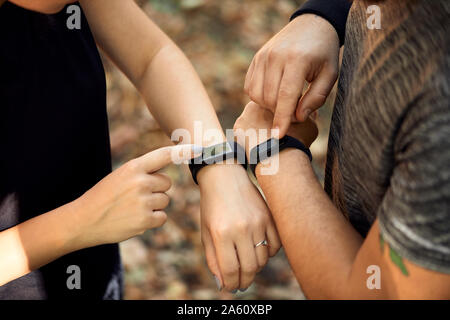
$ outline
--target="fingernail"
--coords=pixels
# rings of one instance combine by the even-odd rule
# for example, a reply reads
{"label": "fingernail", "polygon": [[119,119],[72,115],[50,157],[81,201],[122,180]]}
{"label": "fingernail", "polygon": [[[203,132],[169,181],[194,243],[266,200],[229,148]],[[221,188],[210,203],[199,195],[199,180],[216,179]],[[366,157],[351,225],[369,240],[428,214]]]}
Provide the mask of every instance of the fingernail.
{"label": "fingernail", "polygon": [[220,292],[222,288],[221,285],[220,280],[215,276],[214,277],[216,284],[217,287]]}
{"label": "fingernail", "polygon": [[194,154],[197,154],[202,153],[203,149],[203,147],[202,146],[193,144],[192,146],[192,150]]}
{"label": "fingernail", "polygon": [[311,113],[311,109],[305,109],[304,112],[304,119],[306,120],[309,116]]}
{"label": "fingernail", "polygon": [[237,289],[234,290],[230,292],[232,293],[233,294],[237,293]]}

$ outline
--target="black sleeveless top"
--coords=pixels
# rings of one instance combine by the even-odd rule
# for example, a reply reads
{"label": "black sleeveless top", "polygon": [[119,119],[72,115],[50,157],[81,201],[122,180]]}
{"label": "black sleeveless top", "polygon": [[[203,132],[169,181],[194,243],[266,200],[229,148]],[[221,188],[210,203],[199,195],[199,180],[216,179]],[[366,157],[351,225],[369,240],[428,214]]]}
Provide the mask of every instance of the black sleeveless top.
{"label": "black sleeveless top", "polygon": [[[79,197],[111,171],[111,162],[106,105],[106,88],[105,75],[100,57],[85,17],[81,10],[81,29],[68,30],[66,22],[73,12],[67,13],[65,8],[57,14],[46,15],[24,9],[7,2],[0,9],[0,232],[31,218],[61,206]],[[121,264],[117,245],[105,245],[79,251],[65,256],[21,278],[0,287],[0,299],[88,298],[93,299],[121,298]],[[67,270],[70,265],[79,266],[81,273],[81,289],[68,289],[66,280],[73,274]]]}

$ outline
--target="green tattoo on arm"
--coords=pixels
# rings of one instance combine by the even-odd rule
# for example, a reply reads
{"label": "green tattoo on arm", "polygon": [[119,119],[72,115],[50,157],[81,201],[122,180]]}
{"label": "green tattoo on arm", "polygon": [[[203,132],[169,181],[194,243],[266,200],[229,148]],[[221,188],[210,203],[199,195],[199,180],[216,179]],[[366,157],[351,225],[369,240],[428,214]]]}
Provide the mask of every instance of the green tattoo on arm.
{"label": "green tattoo on arm", "polygon": [[[388,245],[389,249],[389,255],[392,262],[399,267],[399,268],[404,275],[407,276],[409,275],[408,270],[407,270],[405,265],[404,265],[402,257],[392,248]],[[380,234],[380,242],[381,250],[383,253],[384,249],[384,246],[385,242],[383,237],[381,233]]]}
{"label": "green tattoo on arm", "polygon": [[384,239],[381,233],[380,232],[379,236],[381,251],[383,254],[384,250]]}

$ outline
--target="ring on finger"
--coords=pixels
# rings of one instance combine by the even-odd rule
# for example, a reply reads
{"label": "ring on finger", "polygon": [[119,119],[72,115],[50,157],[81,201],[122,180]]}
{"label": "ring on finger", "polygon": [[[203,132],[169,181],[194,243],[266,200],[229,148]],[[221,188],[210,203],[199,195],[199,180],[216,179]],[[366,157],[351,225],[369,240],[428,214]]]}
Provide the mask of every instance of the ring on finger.
{"label": "ring on finger", "polygon": [[268,246],[268,243],[266,239],[263,240],[254,245],[255,249],[256,248],[260,246]]}

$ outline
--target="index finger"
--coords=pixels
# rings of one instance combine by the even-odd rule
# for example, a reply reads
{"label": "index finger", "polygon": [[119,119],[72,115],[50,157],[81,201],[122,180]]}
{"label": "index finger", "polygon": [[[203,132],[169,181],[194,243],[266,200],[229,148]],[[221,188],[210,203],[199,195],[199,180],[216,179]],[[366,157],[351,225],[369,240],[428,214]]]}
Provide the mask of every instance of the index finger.
{"label": "index finger", "polygon": [[273,129],[279,128],[279,138],[282,138],[286,134],[297,106],[298,101],[302,93],[305,81],[305,73],[301,70],[293,68],[285,67],[279,89],[276,109],[275,110],[273,124]]}
{"label": "index finger", "polygon": [[192,158],[202,152],[203,148],[200,146],[192,144],[185,144],[183,145],[170,146],[157,149],[146,154],[136,159],[138,163],[138,166],[148,173],[156,172],[171,163],[179,164],[185,160],[193,159]]}

